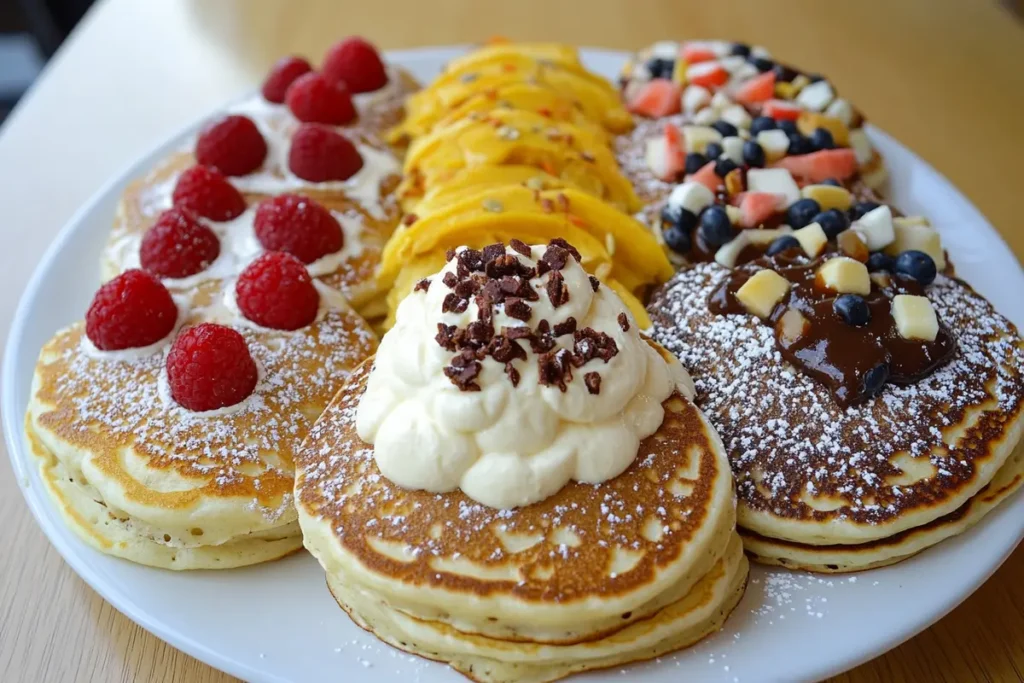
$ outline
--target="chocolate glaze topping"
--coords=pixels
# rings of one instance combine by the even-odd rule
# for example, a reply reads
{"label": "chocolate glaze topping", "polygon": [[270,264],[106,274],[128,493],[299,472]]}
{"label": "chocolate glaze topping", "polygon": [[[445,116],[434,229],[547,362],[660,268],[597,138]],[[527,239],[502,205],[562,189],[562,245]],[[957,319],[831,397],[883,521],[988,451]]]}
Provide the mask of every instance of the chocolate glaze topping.
{"label": "chocolate glaze topping", "polygon": [[[818,268],[835,252],[809,261],[797,247],[772,256],[763,256],[734,270],[709,296],[709,309],[716,314],[749,314],[735,294],[755,272],[767,268],[775,271],[791,283],[789,291],[764,322],[775,327],[776,345],[784,359],[826,386],[838,404],[845,407],[863,402],[880,392],[886,383],[906,385],[919,381],[949,361],[956,352],[956,341],[947,326],[940,321],[939,331],[934,341],[903,338],[898,332],[891,310],[893,297],[899,294],[923,296],[925,288],[915,280],[897,275],[873,279],[870,294],[864,297],[871,314],[867,325],[855,326],[844,321],[832,306],[839,294],[824,287],[817,277]],[[797,311],[805,322],[795,330],[782,319],[788,311]]]}

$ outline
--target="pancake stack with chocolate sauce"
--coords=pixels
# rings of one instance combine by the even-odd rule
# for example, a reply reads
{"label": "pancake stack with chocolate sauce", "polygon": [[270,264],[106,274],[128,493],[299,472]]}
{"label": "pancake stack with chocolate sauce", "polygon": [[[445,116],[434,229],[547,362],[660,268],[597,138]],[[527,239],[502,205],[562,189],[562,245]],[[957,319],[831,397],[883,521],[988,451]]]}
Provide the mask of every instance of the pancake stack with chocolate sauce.
{"label": "pancake stack with chocolate sauce", "polygon": [[96,549],[137,562],[170,569],[229,568],[274,559],[302,547],[293,501],[293,452],[349,372],[376,349],[376,335],[354,308],[371,300],[381,247],[399,219],[394,195],[400,164],[380,139],[401,118],[404,98],[416,86],[406,74],[384,64],[370,44],[353,37],[333,47],[317,72],[302,58],[286,58],[273,67],[260,93],[233,105],[186,145],[125,191],[102,262],[106,283],[98,292],[84,320],[59,332],[41,349],[25,426],[49,493],[70,527]]}
{"label": "pancake stack with chocolate sauce", "polygon": [[[878,199],[881,162],[863,138],[862,119],[821,77],[809,77],[772,61],[760,48],[717,42],[654,45],[623,76],[624,95],[634,111],[657,116],[618,146],[640,194],[652,202],[647,213],[683,269],[654,296],[649,306],[654,338],[678,355],[695,379],[698,402],[725,442],[737,483],[740,532],[748,552],[761,562],[821,571],[849,571],[891,564],[966,529],[1018,488],[1024,477],[1018,445],[1022,431],[1023,355],[1018,330],[965,282],[954,277],[938,234],[923,217],[906,216]],[[655,93],[674,93],[660,105]]]}

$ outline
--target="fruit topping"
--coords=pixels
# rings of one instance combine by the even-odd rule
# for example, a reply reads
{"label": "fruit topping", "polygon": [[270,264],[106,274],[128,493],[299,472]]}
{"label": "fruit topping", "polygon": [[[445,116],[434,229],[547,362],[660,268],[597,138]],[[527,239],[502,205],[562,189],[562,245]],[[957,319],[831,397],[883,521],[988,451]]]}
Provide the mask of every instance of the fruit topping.
{"label": "fruit topping", "polygon": [[892,298],[892,313],[898,331],[901,337],[908,340],[915,339],[931,342],[936,339],[939,329],[937,315],[928,297],[921,296],[900,294]]}
{"label": "fruit topping", "polygon": [[235,294],[238,307],[246,318],[264,327],[283,330],[294,330],[307,326],[315,320],[319,304],[319,295],[305,266],[292,255],[282,252],[269,252],[256,259],[243,270],[236,283]]}
{"label": "fruit topping", "polygon": [[363,160],[354,144],[345,137],[327,127],[316,124],[303,124],[294,134],[289,152],[288,163],[290,171],[302,179],[312,182],[343,181],[355,175],[363,166]]}
{"label": "fruit topping", "polygon": [[785,296],[789,292],[790,282],[773,270],[765,269],[757,272],[753,275],[736,291],[735,296],[747,311],[763,319],[769,318],[775,307]]}
{"label": "fruit topping", "polygon": [[295,56],[289,56],[281,59],[272,67],[262,87],[262,93],[265,99],[270,102],[280,104],[284,103],[287,89],[296,79],[312,70],[312,66],[305,59]]}
{"label": "fruit topping", "polygon": [[842,294],[835,299],[833,303],[834,312],[846,323],[852,326],[858,327],[866,325],[871,321],[871,312],[864,298],[856,294]]}
{"label": "fruit topping", "polygon": [[171,395],[178,404],[191,411],[204,412],[238,404],[252,394],[258,379],[257,367],[241,334],[231,328],[211,323],[202,324],[182,330],[172,346],[166,362],[168,382]]}
{"label": "fruit topping", "polygon": [[857,171],[857,161],[853,151],[847,148],[823,150],[796,157],[786,157],[776,162],[776,166],[788,169],[795,178],[805,183],[817,183],[827,178],[835,178],[841,180],[845,180],[854,176]]}
{"label": "fruit topping", "polygon": [[152,227],[144,234],[140,247],[140,263],[145,270],[161,278],[184,278],[205,270],[220,254],[220,243],[217,236],[187,209],[176,206],[163,212]]}
{"label": "fruit topping", "polygon": [[771,243],[766,251],[767,256],[773,256],[789,249],[796,248],[801,248],[801,243],[794,237],[790,235],[785,235],[776,239]]}
{"label": "fruit topping", "polygon": [[735,237],[735,232],[725,209],[719,206],[710,206],[701,213],[700,220],[700,234],[705,243],[711,246],[716,247],[726,244]]}
{"label": "fruit topping", "polygon": [[354,121],[357,115],[350,93],[344,83],[332,82],[319,73],[311,72],[299,77],[288,89],[286,96],[286,103],[291,112],[301,121],[309,123],[319,123],[333,125],[342,125]]}
{"label": "fruit topping", "polygon": [[262,135],[253,121],[249,117],[238,115],[230,115],[209,126],[199,135],[195,149],[196,160],[201,165],[216,169],[226,176],[242,176],[256,170],[262,165],[267,153],[267,145]]}
{"label": "fruit topping", "polygon": [[901,253],[896,257],[893,268],[893,272],[909,277],[926,286],[932,283],[936,277],[937,271],[935,262],[926,252],[915,250],[908,250]]}
{"label": "fruit topping", "polygon": [[327,79],[333,82],[343,82],[352,93],[362,93],[375,91],[385,86],[388,81],[387,71],[376,48],[370,42],[358,37],[350,37],[332,47],[325,57],[322,67],[322,72]]}
{"label": "fruit topping", "polygon": [[644,84],[628,102],[627,107],[630,112],[654,118],[671,115],[679,112],[681,108],[681,88],[672,81],[657,79]]}
{"label": "fruit topping", "polygon": [[265,250],[286,252],[296,257],[306,265],[324,256],[339,251],[344,245],[344,236],[340,224],[330,211],[308,197],[291,194],[285,194],[263,201],[257,208],[254,220],[254,230],[257,238]]}
{"label": "fruit topping", "polygon": [[156,277],[140,269],[130,269],[101,286],[94,297],[86,314],[86,335],[96,348],[107,351],[144,347],[157,342],[172,332],[178,316],[178,310],[169,292]]}
{"label": "fruit topping", "polygon": [[741,104],[750,105],[768,101],[774,97],[776,75],[769,70],[743,83],[734,95],[735,100]]}
{"label": "fruit topping", "polygon": [[232,220],[243,213],[246,208],[245,200],[241,194],[225,177],[221,172],[214,168],[198,165],[185,170],[177,180],[172,197],[174,206],[186,208],[196,215],[220,222]]}

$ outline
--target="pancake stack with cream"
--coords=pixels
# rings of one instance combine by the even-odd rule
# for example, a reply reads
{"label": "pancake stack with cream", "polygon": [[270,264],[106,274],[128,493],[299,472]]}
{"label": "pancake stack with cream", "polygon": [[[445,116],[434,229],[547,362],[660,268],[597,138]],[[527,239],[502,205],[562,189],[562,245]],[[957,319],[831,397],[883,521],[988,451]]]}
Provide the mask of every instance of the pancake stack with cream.
{"label": "pancake stack with cream", "polygon": [[613,291],[583,269],[579,251],[558,239],[532,248],[521,242],[451,250],[442,269],[420,280],[403,302],[375,357],[355,372],[311,431],[297,458],[296,501],[306,546],[323,565],[332,594],[354,621],[395,647],[444,662],[477,681],[550,681],[572,673],[649,659],[690,644],[718,628],[742,595],[748,567],[734,529],[735,501],[720,439],[691,401],[691,382],[675,358],[641,335],[629,308]]}
{"label": "pancake stack with cream", "polygon": [[612,152],[612,137],[630,129],[632,122],[612,85],[582,67],[575,49],[559,45],[493,43],[452,61],[432,84],[409,98],[406,120],[391,133],[394,143],[408,145],[398,194],[406,215],[385,248],[379,278],[380,289],[387,292],[388,327],[399,303],[422,277],[441,268],[446,250],[462,245],[478,249],[491,243],[516,238],[531,242],[545,242],[559,236],[577,245],[585,269],[617,291],[645,327],[647,322],[642,303],[652,286],[667,279],[673,270],[652,232],[631,217],[642,205]]}

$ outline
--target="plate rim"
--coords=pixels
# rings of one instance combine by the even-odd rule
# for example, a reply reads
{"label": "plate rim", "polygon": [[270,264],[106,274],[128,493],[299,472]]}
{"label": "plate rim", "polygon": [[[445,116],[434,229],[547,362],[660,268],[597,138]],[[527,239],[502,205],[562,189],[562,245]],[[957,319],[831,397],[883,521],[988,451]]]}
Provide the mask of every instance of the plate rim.
{"label": "plate rim", "polygon": [[[88,552],[97,552],[85,545],[75,547],[66,542],[44,510],[44,496],[30,493],[32,475],[38,476],[23,434],[25,406],[21,405],[16,393],[17,358],[23,354],[25,331],[46,272],[97,207],[151,166],[154,160],[193,133],[220,108],[193,119],[156,144],[102,184],[59,230],[39,260],[21,292],[7,337],[0,373],[0,399],[4,436],[16,483],[37,524],[49,542],[78,576],[108,603],[146,631],[175,648],[221,671],[248,680],[282,681],[286,680],[221,653],[178,630],[167,626],[136,603],[129,590],[118,589],[86,561]],[[888,640],[881,650],[876,646],[852,650],[849,656],[809,672],[814,679],[846,671],[889,651],[920,633],[945,616],[975,592],[998,570],[1024,537],[1023,520],[1017,533],[1017,539],[986,572],[964,589],[946,596],[919,615],[900,637]],[[1020,265],[1021,260],[980,210],[943,175],[923,158],[880,129],[868,123],[869,132],[911,156],[916,164],[930,174],[941,190],[956,198]],[[385,51],[388,60],[401,66],[403,62],[441,59],[441,54],[456,55],[466,50],[470,44],[454,44]],[[593,47],[578,47],[582,58],[626,59],[630,51]],[[1024,499],[1024,490],[1020,490],[999,507],[1011,507]]]}

